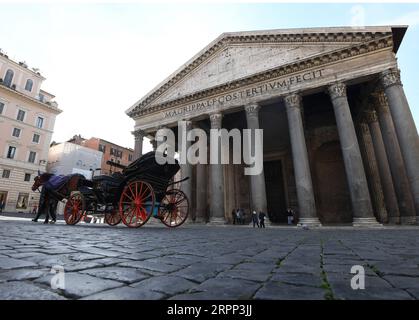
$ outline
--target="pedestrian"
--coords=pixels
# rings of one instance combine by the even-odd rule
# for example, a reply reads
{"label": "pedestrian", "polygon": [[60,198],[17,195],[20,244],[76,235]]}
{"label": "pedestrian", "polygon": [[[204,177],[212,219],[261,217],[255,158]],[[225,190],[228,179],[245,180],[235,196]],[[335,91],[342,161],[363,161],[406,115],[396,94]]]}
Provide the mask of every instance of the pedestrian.
{"label": "pedestrian", "polygon": [[236,209],[233,209],[231,213],[233,220],[233,224],[236,224]]}
{"label": "pedestrian", "polygon": [[35,204],[34,203],[33,208],[31,213],[33,214],[36,214],[38,209],[38,208],[37,204]]}
{"label": "pedestrian", "polygon": [[0,213],[2,213],[4,209],[5,205],[5,202],[3,198],[0,202]]}
{"label": "pedestrian", "polygon": [[241,224],[241,210],[239,207],[236,211],[236,214],[237,224]]}
{"label": "pedestrian", "polygon": [[260,228],[265,228],[265,222],[264,224],[265,216],[266,216],[264,212],[260,211],[259,214],[259,220]]}
{"label": "pedestrian", "polygon": [[254,210],[253,209],[252,216],[253,227],[254,229],[256,224],[259,229],[260,227],[260,225],[259,224],[257,212]]}
{"label": "pedestrian", "polygon": [[246,216],[244,209],[241,209],[241,221],[244,226],[246,219],[245,215]]}
{"label": "pedestrian", "polygon": [[288,225],[292,225],[294,221],[294,212],[291,207],[288,207],[288,209],[286,211],[288,221]]}

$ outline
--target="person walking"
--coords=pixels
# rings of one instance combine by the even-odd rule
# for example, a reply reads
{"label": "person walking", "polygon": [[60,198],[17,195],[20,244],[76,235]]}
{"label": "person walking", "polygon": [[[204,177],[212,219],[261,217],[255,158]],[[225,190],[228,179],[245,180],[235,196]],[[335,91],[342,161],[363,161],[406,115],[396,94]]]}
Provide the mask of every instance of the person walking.
{"label": "person walking", "polygon": [[292,225],[294,220],[294,213],[291,207],[288,207],[288,209],[286,211],[288,221],[288,225]]}
{"label": "person walking", "polygon": [[265,224],[264,219],[265,221],[265,216],[266,216],[264,212],[260,211],[259,214],[259,220],[260,228],[265,228]]}
{"label": "person walking", "polygon": [[231,213],[233,220],[233,224],[236,224],[237,217],[236,216],[236,209],[233,209]]}
{"label": "person walking", "polygon": [[5,205],[5,203],[4,199],[1,199],[0,204],[0,213],[2,213],[4,209]]}
{"label": "person walking", "polygon": [[239,209],[241,208],[237,209],[236,214],[237,224],[241,224],[241,209]]}
{"label": "person walking", "polygon": [[243,225],[246,223],[246,214],[244,209],[241,209],[241,221]]}
{"label": "person walking", "polygon": [[252,216],[253,227],[254,229],[256,224],[259,229],[260,227],[260,225],[259,224],[257,212],[254,210],[253,209]]}

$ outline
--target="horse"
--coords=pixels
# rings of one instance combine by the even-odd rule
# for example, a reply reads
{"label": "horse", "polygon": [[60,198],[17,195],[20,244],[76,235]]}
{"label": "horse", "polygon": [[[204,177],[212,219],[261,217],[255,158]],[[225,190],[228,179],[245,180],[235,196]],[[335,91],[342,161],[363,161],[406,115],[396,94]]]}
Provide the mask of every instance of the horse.
{"label": "horse", "polygon": [[41,214],[45,213],[46,217],[44,222],[45,224],[49,222],[49,215],[52,218],[51,223],[56,222],[56,209],[59,201],[69,197],[73,191],[77,191],[80,186],[90,186],[91,182],[82,175],[81,174],[61,175],[56,175],[49,173],[42,173],[38,172],[38,176],[34,177],[34,182],[31,188],[33,192],[42,187],[41,195],[40,197],[37,214],[33,220],[36,223]]}

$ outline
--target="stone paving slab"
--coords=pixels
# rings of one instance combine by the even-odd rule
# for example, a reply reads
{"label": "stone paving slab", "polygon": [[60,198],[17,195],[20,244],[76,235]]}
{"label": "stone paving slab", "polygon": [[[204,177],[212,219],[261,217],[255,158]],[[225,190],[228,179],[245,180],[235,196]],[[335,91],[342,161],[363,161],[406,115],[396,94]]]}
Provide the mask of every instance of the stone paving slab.
{"label": "stone paving slab", "polygon": [[410,300],[415,299],[407,291],[402,289],[396,288],[389,286],[384,287],[378,286],[370,286],[363,290],[353,290],[348,283],[348,281],[336,281],[330,283],[333,294],[335,299],[346,300],[363,300],[367,299],[372,300]]}
{"label": "stone paving slab", "polygon": [[105,279],[114,280],[130,284],[138,281],[143,280],[149,277],[149,275],[142,272],[138,270],[132,268],[116,267],[106,267],[100,268],[89,269],[81,271],[81,273],[91,275],[96,277]]}
{"label": "stone paving slab", "polygon": [[239,300],[248,299],[252,298],[254,294],[261,285],[252,281],[242,279],[220,278],[211,278],[192,289],[190,293],[197,292],[205,292],[209,299],[218,299],[223,300],[228,299]]}
{"label": "stone paving slab", "polygon": [[303,286],[320,287],[322,284],[322,280],[320,276],[316,276],[312,274],[305,274],[285,273],[281,273],[277,272],[279,273],[274,273],[270,279],[272,281],[276,282],[280,282],[296,286]]}
{"label": "stone paving slab", "polygon": [[196,284],[192,282],[181,277],[168,275],[170,276],[156,276],[131,285],[133,287],[140,287],[146,290],[153,291],[157,291],[163,293],[167,295],[172,296],[179,293],[184,292],[196,286]]}
{"label": "stone paving slab", "polygon": [[[62,289],[56,289],[62,291],[65,296],[71,297],[78,298],[86,296],[112,288],[119,287],[123,285],[121,282],[103,279],[95,277],[88,275],[76,273],[65,273],[65,288],[61,290]],[[51,284],[51,280],[53,276],[52,274],[40,278],[34,281],[48,286]]]}
{"label": "stone paving slab", "polygon": [[32,284],[30,284],[20,281],[11,281],[13,282],[0,283],[0,300],[64,300],[65,298],[60,295],[45,289],[40,288]]}
{"label": "stone paving slab", "polygon": [[36,279],[47,274],[50,270],[44,270],[36,269],[38,270],[28,269],[13,269],[15,270],[1,271],[0,272],[0,282],[17,281]]}
{"label": "stone paving slab", "polygon": [[[367,229],[345,228],[324,228],[307,230],[285,227],[260,230],[242,226],[209,227],[190,224],[171,230],[159,225],[134,229],[96,225],[82,224],[70,227],[64,224],[46,225],[22,221],[4,220],[0,217],[0,299],[182,299],[186,300],[229,299],[419,299],[419,227]],[[351,268],[354,264],[363,266],[365,273],[365,290],[355,290],[351,289]],[[65,269],[65,289],[51,289],[51,268],[58,265]]]}
{"label": "stone paving slab", "polygon": [[140,287],[123,287],[119,288],[108,290],[92,295],[82,298],[82,300],[158,300],[162,299],[166,296],[161,293]]}
{"label": "stone paving slab", "polygon": [[37,266],[36,264],[28,261],[16,259],[12,258],[5,257],[1,258],[0,259],[0,270],[3,269],[3,270],[10,269],[18,268],[23,267],[33,267]]}
{"label": "stone paving slab", "polygon": [[[266,272],[262,270],[236,269],[237,268],[229,270],[219,273],[216,278],[217,279],[222,278],[226,278],[239,279],[248,280],[256,282],[264,282],[268,280],[270,276],[271,276],[269,272]],[[224,279],[220,279],[221,282]]]}
{"label": "stone paving slab", "polygon": [[293,286],[288,284],[272,281],[268,281],[270,282],[265,283],[261,289],[257,291],[254,297],[255,299],[268,300],[321,300],[325,299],[325,291],[320,288]]}

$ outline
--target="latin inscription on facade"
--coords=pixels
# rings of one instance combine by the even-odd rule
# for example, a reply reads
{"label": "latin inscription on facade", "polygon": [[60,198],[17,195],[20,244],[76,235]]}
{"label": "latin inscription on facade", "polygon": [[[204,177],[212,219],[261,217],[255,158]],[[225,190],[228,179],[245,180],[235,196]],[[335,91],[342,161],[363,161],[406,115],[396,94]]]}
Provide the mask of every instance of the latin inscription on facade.
{"label": "latin inscription on facade", "polygon": [[229,93],[198,102],[176,109],[164,112],[164,118],[168,118],[180,116],[191,113],[200,112],[207,112],[215,106],[236,101],[236,100],[250,98],[274,91],[279,89],[290,90],[295,85],[306,82],[323,77],[324,68],[317,70],[294,75],[286,78],[277,79],[266,83],[255,86],[250,88]]}

